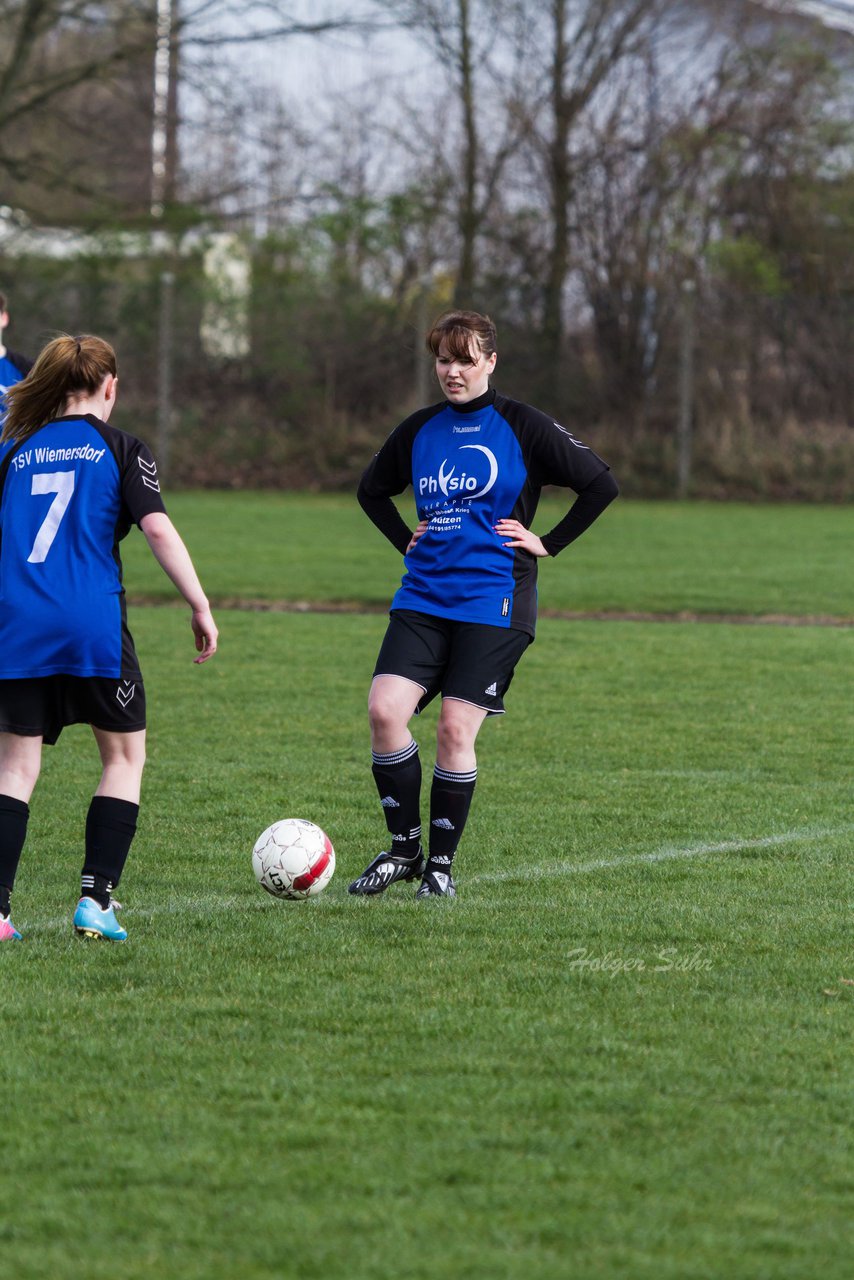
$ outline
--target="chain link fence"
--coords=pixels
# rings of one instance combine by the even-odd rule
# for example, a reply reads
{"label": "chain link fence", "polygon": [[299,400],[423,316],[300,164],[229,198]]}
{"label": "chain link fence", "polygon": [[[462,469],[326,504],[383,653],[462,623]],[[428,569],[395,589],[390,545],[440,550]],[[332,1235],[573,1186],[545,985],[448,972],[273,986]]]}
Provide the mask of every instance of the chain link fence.
{"label": "chain link fence", "polygon": [[[424,386],[423,323],[442,303],[371,295],[353,281],[334,280],[301,260],[297,246],[287,240],[246,245],[229,236],[180,244],[100,241],[95,252],[78,251],[54,258],[41,251],[0,252],[0,288],[9,298],[11,318],[5,344],[33,356],[57,332],[96,332],[118,349],[121,391],[115,422],[150,442],[171,487],[349,489],[389,430],[416,405]],[[610,461],[625,493],[636,496],[845,501],[854,490],[854,430],[850,418],[854,375],[849,357],[854,311],[851,301],[802,298],[766,301],[700,290],[692,300],[690,335],[685,334],[685,312],[676,308],[673,332],[663,334],[656,369],[638,402],[620,407],[607,396],[594,345],[582,328],[567,341],[559,405],[544,398],[550,370],[543,368],[535,331],[500,315],[501,361],[496,381],[501,390],[549,410]]]}

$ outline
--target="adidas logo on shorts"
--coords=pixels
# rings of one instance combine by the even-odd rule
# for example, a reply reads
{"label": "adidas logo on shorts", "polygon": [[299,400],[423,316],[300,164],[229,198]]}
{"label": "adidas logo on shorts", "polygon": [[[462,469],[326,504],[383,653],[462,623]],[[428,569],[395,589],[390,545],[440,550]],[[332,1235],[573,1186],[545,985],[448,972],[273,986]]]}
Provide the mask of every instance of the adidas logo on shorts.
{"label": "adidas logo on shorts", "polygon": [[498,697],[497,682],[493,682],[491,685],[484,690],[485,695]]}

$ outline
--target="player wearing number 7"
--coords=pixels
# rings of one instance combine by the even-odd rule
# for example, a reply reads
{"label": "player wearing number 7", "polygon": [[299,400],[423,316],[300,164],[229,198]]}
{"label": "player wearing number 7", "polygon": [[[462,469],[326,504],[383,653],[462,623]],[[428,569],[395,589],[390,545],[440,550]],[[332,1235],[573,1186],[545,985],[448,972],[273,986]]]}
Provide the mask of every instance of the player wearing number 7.
{"label": "player wearing number 7", "polygon": [[118,386],[115,352],[102,338],[60,336],[45,346],[28,377],[7,392],[8,410],[0,442],[8,445],[0,463],[0,941],[21,939],[10,918],[10,898],[27,829],[29,801],[40,772],[42,743],[54,744],[66,724],[91,724],[102,761],[102,777],[88,810],[80,898],[72,921],[78,934],[119,942],[128,936],[117,920],[111,893],[118,884],[136,828],[145,755],[145,693],[135,649],[127,624],[119,545],[134,523],[139,525],[155,557],[189,605],[199,664],[216,653],[218,631],[188,552],[164,509],[154,458],[141,440],[108,425]]}

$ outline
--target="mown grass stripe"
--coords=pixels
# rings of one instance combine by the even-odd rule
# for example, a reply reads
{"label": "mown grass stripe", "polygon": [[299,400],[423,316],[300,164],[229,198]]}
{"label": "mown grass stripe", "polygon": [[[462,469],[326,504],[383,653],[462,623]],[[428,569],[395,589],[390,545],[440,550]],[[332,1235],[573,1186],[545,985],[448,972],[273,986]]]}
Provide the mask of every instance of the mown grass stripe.
{"label": "mown grass stripe", "polygon": [[[466,886],[520,881],[538,880],[593,873],[602,870],[613,870],[636,865],[725,854],[840,837],[854,832],[854,823],[818,829],[809,828],[793,830],[763,837],[704,843],[682,847],[665,847],[653,851],[579,863],[559,862],[504,871],[480,873],[465,877]],[[162,915],[195,915],[226,910],[252,912],[270,907],[269,901],[263,897],[252,901],[238,898],[232,895],[210,894],[151,906],[122,909],[122,918],[152,919]],[[27,927],[26,936],[31,937],[70,928],[71,911],[62,916]]]}
{"label": "mown grass stripe", "polygon": [[[538,618],[571,622],[608,622],[673,623],[755,626],[854,628],[854,617],[820,614],[759,613],[755,614],[720,612],[619,610],[579,610],[557,609],[542,605],[538,610]],[[213,610],[258,613],[383,615],[388,612],[388,604],[359,599],[264,599],[245,596],[213,597],[210,604]],[[132,595],[126,600],[130,607],[185,608],[182,601],[173,596],[151,595]]]}

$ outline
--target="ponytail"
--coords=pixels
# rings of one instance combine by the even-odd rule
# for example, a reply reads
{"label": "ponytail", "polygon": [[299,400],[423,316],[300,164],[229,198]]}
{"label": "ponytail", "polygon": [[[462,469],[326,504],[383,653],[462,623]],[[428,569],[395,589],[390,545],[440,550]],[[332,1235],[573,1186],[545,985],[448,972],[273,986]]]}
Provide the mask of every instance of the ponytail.
{"label": "ponytail", "polygon": [[45,346],[26,378],[5,391],[5,402],[8,409],[0,438],[0,442],[15,441],[21,443],[41,427],[62,414],[69,397],[78,394],[95,394],[108,376],[117,376],[117,363],[114,350],[106,341],[92,335],[71,336],[60,335]]}

